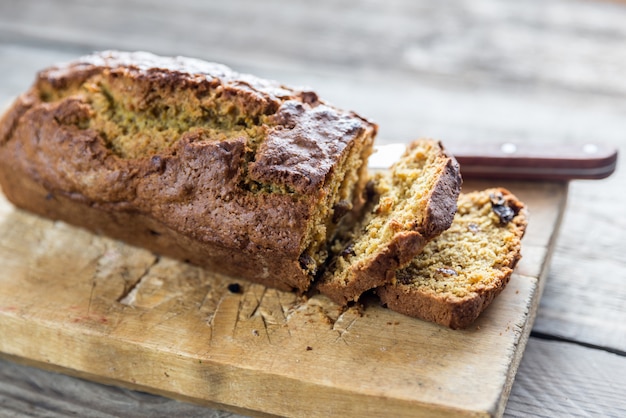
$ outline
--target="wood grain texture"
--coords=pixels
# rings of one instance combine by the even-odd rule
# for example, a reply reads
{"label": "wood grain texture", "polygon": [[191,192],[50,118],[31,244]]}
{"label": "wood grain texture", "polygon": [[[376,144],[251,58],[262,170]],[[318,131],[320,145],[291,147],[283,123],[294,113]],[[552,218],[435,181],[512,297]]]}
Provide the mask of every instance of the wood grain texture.
{"label": "wood grain texture", "polygon": [[[518,140],[539,143],[603,141],[618,145],[622,157],[626,151],[626,95],[624,86],[626,29],[626,7],[616,2],[565,0],[506,2],[491,0],[455,2],[436,2],[396,0],[383,3],[348,0],[310,4],[279,1],[264,2],[262,7],[249,1],[209,3],[188,0],[176,3],[136,1],[41,2],[8,0],[0,2],[0,102],[25,91],[38,69],[92,50],[105,48],[144,49],[166,54],[183,54],[224,62],[239,69],[293,84],[309,85],[340,106],[354,109],[380,123],[380,141],[402,141],[422,135],[460,142]],[[626,205],[626,181],[621,162],[614,177],[598,182],[574,182],[571,186],[568,206],[535,326],[534,332],[616,352],[624,353],[624,279],[626,246],[620,212]],[[548,366],[559,362],[565,342],[554,343],[538,357],[531,350],[536,339],[531,339],[505,415],[522,416],[541,398],[547,410],[566,410],[576,404],[580,415],[593,415],[596,410],[615,411],[624,402],[606,397],[603,387],[586,384],[586,375],[566,366],[562,371]],[[515,392],[521,381],[541,380],[544,368],[551,370],[550,377],[570,396],[545,398],[540,385],[529,385],[525,391]],[[597,365],[617,371],[626,367],[624,356]],[[597,350],[576,350],[576,363],[592,361]],[[538,269],[528,263],[532,253],[525,249],[526,269]],[[584,402],[590,396],[598,401],[596,408]],[[525,368],[527,358],[537,368]]]}
{"label": "wood grain texture", "polygon": [[[62,224],[42,219],[12,208],[5,200],[0,206],[0,334],[0,351],[39,365],[93,380],[224,407],[280,415],[311,416],[360,416],[434,414],[439,416],[478,415],[501,415],[537,308],[546,265],[566,198],[566,188],[561,184],[514,184],[508,185],[531,209],[536,222],[528,228],[525,248],[534,248],[535,264],[543,265],[539,277],[523,275],[530,270],[522,265],[505,290],[469,330],[455,331],[404,316],[383,308],[373,299],[343,311],[321,295],[306,299],[239,280],[242,292],[228,291],[233,280]],[[483,184],[467,185],[482,188]]]}
{"label": "wood grain texture", "polygon": [[515,417],[597,416],[608,417],[619,417],[626,416],[626,406],[623,402],[624,388],[626,384],[626,377],[623,357],[615,354],[583,347],[577,345],[531,338],[520,366],[520,371],[509,400],[506,416]]}
{"label": "wood grain texture", "polygon": [[[545,341],[530,337],[507,406],[504,417],[526,417],[530,415],[538,417],[571,416],[607,416],[617,417],[626,415],[626,408],[621,400],[626,383],[623,371],[623,357],[613,354],[569,344]],[[47,417],[81,416],[98,417],[126,416],[131,417],[151,416],[156,418],[177,416],[220,418],[239,418],[243,415],[213,409],[113,386],[108,386],[36,368],[20,365],[0,358],[0,407],[4,415]]]}
{"label": "wood grain texture", "polygon": [[323,68],[336,67],[387,69],[392,62],[395,71],[454,78],[462,75],[464,80],[492,83],[510,82],[554,85],[569,89],[614,94],[626,94],[626,83],[620,70],[626,61],[626,52],[620,47],[626,33],[623,23],[626,12],[619,5],[595,2],[559,0],[518,2],[507,6],[496,0],[468,1],[442,1],[436,8],[427,2],[392,1],[383,3],[355,0],[304,2],[238,0],[226,3],[185,0],[177,2],[137,0],[101,2],[94,0],[58,3],[32,0],[5,0],[0,9],[2,33],[6,39],[24,39],[32,42],[71,45],[79,49],[120,47],[154,50],[163,53],[208,57],[233,64],[273,62],[282,66],[302,68],[303,63]]}
{"label": "wood grain texture", "polygon": [[[599,183],[576,182],[571,185],[570,209],[565,214],[564,226],[557,247],[537,322],[534,331],[599,347],[626,355],[626,288],[624,284],[626,277],[626,256],[624,238],[626,223],[623,217],[617,214],[623,212],[625,201],[623,190],[626,184],[626,173],[621,166],[613,177]],[[626,151],[626,147],[622,147],[622,156]]]}
{"label": "wood grain texture", "polygon": [[47,417],[51,418],[72,416],[100,418],[109,417],[172,417],[177,416],[193,418],[237,418],[243,416],[233,413],[211,409],[189,403],[181,402],[162,397],[112,386],[103,385],[32,367],[20,365],[13,360],[0,359],[0,415],[7,417]]}

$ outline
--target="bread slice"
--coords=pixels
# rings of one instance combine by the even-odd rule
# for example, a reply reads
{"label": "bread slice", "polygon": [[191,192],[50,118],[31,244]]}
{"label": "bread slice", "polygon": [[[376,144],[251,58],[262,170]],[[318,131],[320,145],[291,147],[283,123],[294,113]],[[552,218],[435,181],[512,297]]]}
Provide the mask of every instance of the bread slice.
{"label": "bread slice", "polygon": [[341,238],[333,244],[331,261],[317,284],[318,290],[340,305],[357,300],[363,292],[390,282],[394,276],[394,272],[405,265],[418,254],[428,242],[450,226],[456,210],[456,202],[460,192],[461,180],[458,163],[444,149],[438,141],[423,139],[411,143],[400,160],[387,171],[376,174],[370,189],[373,196],[371,209],[354,228],[341,234]]}
{"label": "bread slice", "polygon": [[461,195],[458,202],[458,211],[450,228],[428,244],[420,255],[414,258],[408,266],[396,272],[395,282],[376,289],[380,299],[390,309],[414,317],[437,323],[455,329],[468,327],[480,315],[507,284],[515,266],[521,257],[520,250],[527,223],[525,206],[512,194],[504,188],[495,188]]}

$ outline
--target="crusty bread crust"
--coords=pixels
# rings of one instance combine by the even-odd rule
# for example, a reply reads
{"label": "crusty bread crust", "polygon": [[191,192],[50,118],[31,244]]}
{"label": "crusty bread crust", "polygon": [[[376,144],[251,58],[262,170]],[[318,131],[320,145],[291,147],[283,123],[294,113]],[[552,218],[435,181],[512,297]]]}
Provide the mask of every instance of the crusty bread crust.
{"label": "crusty bread crust", "polygon": [[[404,159],[414,158],[412,151],[426,143],[432,143],[432,153],[436,153],[432,161],[434,179],[423,207],[411,208],[417,221],[405,225],[378,248],[372,255],[353,262],[348,258],[351,263],[346,272],[337,273],[331,267],[316,285],[319,291],[338,304],[343,305],[356,300],[366,291],[383,285],[392,281],[396,270],[410,262],[425,246],[431,240],[449,227],[453,220],[461,184],[461,178],[458,164],[452,156],[448,155],[441,144],[432,140],[423,139],[412,142],[407,148]],[[393,218],[395,214],[391,213],[388,217]],[[377,211],[378,205],[372,210]],[[426,181],[422,178],[417,181]],[[421,154],[418,158],[424,158]]]}
{"label": "crusty bread crust", "polygon": [[[453,227],[431,242],[432,248],[442,248],[447,245],[453,253],[463,255],[467,252],[462,243],[463,235],[482,234],[481,228],[490,228],[492,233],[504,238],[502,247],[493,247],[498,260],[484,256],[487,263],[491,262],[489,273],[476,283],[466,277],[473,272],[463,271],[463,266],[453,265],[451,260],[438,259],[428,261],[433,264],[428,267],[415,267],[421,262],[420,257],[438,258],[437,251],[422,254],[404,269],[397,272],[394,283],[380,287],[376,291],[381,300],[389,309],[414,317],[437,323],[454,329],[465,328],[471,325],[505,287],[509,281],[515,267],[521,257],[521,240],[525,232],[527,221],[526,211],[523,203],[507,190],[502,188],[495,188],[460,196],[459,205],[472,205],[476,207],[494,206],[491,196],[502,196],[504,206],[511,208],[513,218],[505,222],[495,213],[478,217],[475,213],[457,214],[454,222],[458,223],[462,220],[467,225],[476,225],[475,229],[459,232],[458,228]],[[454,275],[458,280],[435,288],[425,277],[437,266],[447,266],[436,268],[442,271],[429,280],[447,281],[446,276]],[[467,254],[467,263],[471,264],[473,255]]]}
{"label": "crusty bread crust", "polygon": [[[205,267],[285,290],[306,291],[323,259],[322,253],[337,221],[335,207],[358,209],[363,203],[362,194],[366,181],[366,161],[372,147],[376,126],[351,112],[342,111],[320,100],[313,92],[294,89],[246,75],[240,75],[223,66],[185,58],[164,58],[145,53],[104,52],[40,72],[33,87],[18,99],[0,121],[0,183],[7,197],[18,207],[121,239],[165,255],[187,260]],[[122,141],[134,128],[143,136],[147,126],[161,141]]]}

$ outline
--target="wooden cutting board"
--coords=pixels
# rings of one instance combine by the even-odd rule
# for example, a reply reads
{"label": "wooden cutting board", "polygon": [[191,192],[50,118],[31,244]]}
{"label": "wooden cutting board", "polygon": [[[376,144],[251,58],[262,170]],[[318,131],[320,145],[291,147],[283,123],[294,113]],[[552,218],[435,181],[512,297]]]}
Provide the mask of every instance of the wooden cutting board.
{"label": "wooden cutting board", "polygon": [[[530,224],[523,242],[523,259],[507,288],[469,330],[455,331],[385,310],[373,299],[343,312],[323,296],[304,298],[218,275],[59,223],[48,221],[15,209],[0,195],[0,350],[4,357],[104,383],[127,387],[244,413],[315,417],[340,416],[498,416],[502,413],[534,319],[567,195],[567,183],[503,183],[530,207]],[[465,192],[496,184],[465,182]]]}

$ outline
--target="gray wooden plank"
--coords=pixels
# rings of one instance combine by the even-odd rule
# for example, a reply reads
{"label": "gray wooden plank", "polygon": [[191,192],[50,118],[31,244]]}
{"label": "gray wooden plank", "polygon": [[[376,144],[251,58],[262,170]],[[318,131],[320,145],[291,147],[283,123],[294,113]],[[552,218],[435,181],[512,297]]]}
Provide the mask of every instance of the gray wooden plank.
{"label": "gray wooden plank", "polygon": [[563,416],[576,417],[599,416],[606,417],[626,417],[626,405],[623,400],[626,383],[626,357],[602,351],[561,342],[547,341],[530,337],[517,377],[511,392],[504,417],[559,417]]}
{"label": "gray wooden plank", "polygon": [[[621,165],[613,177],[601,182],[574,182],[570,187],[570,208],[566,211],[537,318],[533,331],[612,349],[618,352],[626,353],[626,247],[624,237],[626,222],[622,215],[626,202],[624,187],[626,180],[626,171]],[[620,149],[623,156],[626,151],[626,146],[622,145]]]}
{"label": "gray wooden plank", "polygon": [[217,418],[236,418],[240,415],[144,393],[116,387],[99,384],[73,377],[19,364],[0,358],[0,416],[7,417],[18,416],[45,417],[58,417],[75,416],[101,418],[118,417],[171,417],[175,416]]}
{"label": "gray wooden plank", "polygon": [[626,38],[626,8],[610,3],[562,0],[524,1],[506,5],[496,0],[437,2],[436,6],[426,1],[410,2],[406,1],[376,2],[356,0],[309,2],[235,0],[228,2],[207,2],[188,0],[175,2],[138,0],[41,2],[34,0],[4,0],[0,6],[0,34],[6,39],[25,39],[48,43],[66,43],[82,49],[107,48],[150,49],[167,54],[178,53],[240,64],[250,60],[300,68],[337,66],[357,70],[371,68],[379,70],[392,68],[422,77],[441,77],[450,82],[497,84],[512,82],[523,85],[549,84],[577,91],[625,95],[626,81],[621,70],[626,62],[626,49],[622,47]]}

